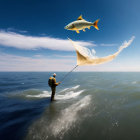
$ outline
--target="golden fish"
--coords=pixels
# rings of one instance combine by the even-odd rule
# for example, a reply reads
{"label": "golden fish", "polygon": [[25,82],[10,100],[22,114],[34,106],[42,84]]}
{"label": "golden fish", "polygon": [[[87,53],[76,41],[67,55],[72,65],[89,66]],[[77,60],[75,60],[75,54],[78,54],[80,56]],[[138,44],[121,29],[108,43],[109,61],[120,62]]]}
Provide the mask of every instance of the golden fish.
{"label": "golden fish", "polygon": [[99,19],[94,22],[95,23],[89,22],[87,21],[82,18],[82,15],[80,15],[77,20],[70,23],[66,26],[64,28],[68,30],[72,30],[78,32],[76,33],[80,33],[79,30],[83,30],[85,33],[85,28],[91,29],[90,28],[91,26],[95,27],[98,31],[99,30],[98,25],[97,26]]}

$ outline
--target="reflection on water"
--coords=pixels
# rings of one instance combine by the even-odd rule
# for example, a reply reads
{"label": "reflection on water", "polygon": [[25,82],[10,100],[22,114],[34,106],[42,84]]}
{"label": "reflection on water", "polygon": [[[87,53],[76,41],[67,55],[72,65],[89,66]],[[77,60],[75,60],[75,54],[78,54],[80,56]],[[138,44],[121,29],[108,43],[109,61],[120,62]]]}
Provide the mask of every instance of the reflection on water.
{"label": "reflection on water", "polygon": [[[57,103],[52,103],[46,111],[39,120],[34,123],[29,129],[29,133],[27,137],[27,140],[30,139],[43,139],[41,140],[50,139],[59,139],[63,138],[63,135],[69,131],[67,130],[74,128],[77,123],[83,119],[79,112],[88,107],[91,101],[91,96],[89,95],[87,95],[80,100],[64,109],[60,109],[59,107],[59,111],[58,113]],[[47,115],[48,113],[49,115]],[[47,117],[49,116],[49,118]]]}

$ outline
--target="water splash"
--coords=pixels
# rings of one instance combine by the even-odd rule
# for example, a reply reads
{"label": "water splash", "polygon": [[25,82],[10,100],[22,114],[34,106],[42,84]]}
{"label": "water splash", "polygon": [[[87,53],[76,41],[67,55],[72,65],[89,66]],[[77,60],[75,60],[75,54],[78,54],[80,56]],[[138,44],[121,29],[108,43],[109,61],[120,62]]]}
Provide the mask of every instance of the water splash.
{"label": "water splash", "polygon": [[[64,100],[74,98],[78,96],[82,93],[84,92],[84,90],[74,91],[75,90],[80,87],[80,85],[76,85],[76,86],[69,88],[67,88],[63,90],[56,94],[55,99],[58,100]],[[28,98],[42,98],[51,97],[51,92],[47,91],[43,91],[39,93],[34,95],[35,94],[30,95],[30,93],[27,95],[25,96]]]}
{"label": "water splash", "polygon": [[51,96],[51,92],[45,91],[41,92],[40,94],[34,95],[26,95],[26,97],[28,97],[31,98],[29,97],[34,98],[39,98],[50,97]]}
{"label": "water splash", "polygon": [[65,88],[64,90],[60,91],[60,93],[63,92],[70,90],[74,90],[79,88],[80,86],[81,85],[76,85],[76,86],[69,88]]}
{"label": "water splash", "polygon": [[57,95],[55,99],[58,100],[64,100],[74,98],[78,96],[85,91],[83,90],[81,90],[76,92],[72,91],[71,91],[63,95]]}

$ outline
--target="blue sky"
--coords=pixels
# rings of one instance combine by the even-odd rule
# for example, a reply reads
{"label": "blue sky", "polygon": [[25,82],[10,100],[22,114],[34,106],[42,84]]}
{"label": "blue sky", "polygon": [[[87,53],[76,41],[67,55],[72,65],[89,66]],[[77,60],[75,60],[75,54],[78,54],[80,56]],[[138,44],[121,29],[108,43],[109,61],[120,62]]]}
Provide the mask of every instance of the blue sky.
{"label": "blue sky", "polygon": [[[140,24],[140,17],[139,15],[140,11],[139,4],[140,6],[140,1],[136,0],[100,0],[96,1],[92,0],[78,0],[76,1],[72,0],[62,1],[55,0],[51,1],[47,0],[1,0],[0,3],[0,71],[68,71],[76,65],[76,54],[71,43],[67,41],[67,36],[73,40],[78,41],[85,47],[94,48],[96,51],[96,55],[100,57],[112,54],[116,52],[121,44],[126,40],[128,41],[132,36],[136,36],[134,40],[130,46],[122,51],[120,55],[113,61],[102,65],[96,66],[82,66],[76,69],[79,71],[140,71],[139,61],[140,59],[140,54],[139,56],[140,48],[139,46],[140,42],[139,36],[140,36],[139,26]],[[97,19],[100,19],[99,24],[99,31],[98,31],[92,27],[90,30],[86,29],[86,32],[80,31],[80,35],[75,32],[66,30],[65,31],[64,26],[73,21],[77,19],[82,13],[84,19],[93,22]]]}

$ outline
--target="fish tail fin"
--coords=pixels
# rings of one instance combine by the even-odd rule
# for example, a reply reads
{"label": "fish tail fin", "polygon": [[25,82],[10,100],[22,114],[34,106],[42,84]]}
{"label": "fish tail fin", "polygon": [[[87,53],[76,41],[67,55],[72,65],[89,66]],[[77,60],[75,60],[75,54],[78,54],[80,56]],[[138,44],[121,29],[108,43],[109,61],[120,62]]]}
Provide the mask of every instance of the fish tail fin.
{"label": "fish tail fin", "polygon": [[99,30],[98,25],[99,20],[100,19],[96,20],[93,24],[94,27],[98,30]]}

